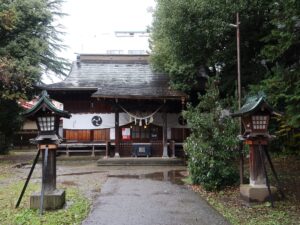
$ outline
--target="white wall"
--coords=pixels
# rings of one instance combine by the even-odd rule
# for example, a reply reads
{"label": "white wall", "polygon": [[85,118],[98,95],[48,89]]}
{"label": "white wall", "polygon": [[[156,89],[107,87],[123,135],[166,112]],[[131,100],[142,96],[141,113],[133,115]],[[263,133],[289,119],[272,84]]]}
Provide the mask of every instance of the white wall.
{"label": "white wall", "polygon": [[[69,119],[63,118],[63,128],[66,129],[95,129],[114,128],[115,126],[115,115],[114,113],[102,114],[101,113],[97,114],[93,114],[89,113],[90,114],[72,114],[72,117]],[[183,126],[178,123],[178,118],[181,114],[169,113],[171,114],[167,114],[167,127],[170,128],[187,128],[187,126]],[[127,124],[130,123],[130,119],[128,115],[125,113],[120,113],[119,116],[119,126],[122,126]],[[154,119],[153,124],[160,126],[164,126],[163,125],[162,113],[158,113],[154,115]],[[97,116],[96,115],[101,117],[102,119],[102,124],[99,126],[94,126],[91,121],[92,121],[93,116]],[[138,120],[137,123],[138,125]]]}

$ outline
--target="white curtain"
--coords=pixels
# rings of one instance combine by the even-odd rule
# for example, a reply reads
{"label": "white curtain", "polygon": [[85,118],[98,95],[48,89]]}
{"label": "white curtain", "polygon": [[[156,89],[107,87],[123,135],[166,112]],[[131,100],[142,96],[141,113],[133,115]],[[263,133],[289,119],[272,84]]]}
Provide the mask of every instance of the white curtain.
{"label": "white curtain", "polygon": [[[95,129],[114,128],[115,126],[115,114],[113,113],[109,113],[105,114],[101,113],[90,113],[88,114],[72,114],[72,117],[69,119],[63,118],[63,129],[70,129],[74,130],[78,129]],[[186,128],[189,126],[183,126],[179,124],[178,119],[180,115],[181,114],[169,113],[171,114],[167,114],[167,124],[168,128]],[[128,114],[124,113],[119,113],[119,126],[122,126],[127,124],[130,123]],[[163,124],[162,113],[158,113],[154,115],[153,125],[163,126]],[[100,116],[102,120],[102,122],[100,126],[94,126],[92,122],[92,118],[95,116]],[[137,125],[139,124],[137,121]]]}

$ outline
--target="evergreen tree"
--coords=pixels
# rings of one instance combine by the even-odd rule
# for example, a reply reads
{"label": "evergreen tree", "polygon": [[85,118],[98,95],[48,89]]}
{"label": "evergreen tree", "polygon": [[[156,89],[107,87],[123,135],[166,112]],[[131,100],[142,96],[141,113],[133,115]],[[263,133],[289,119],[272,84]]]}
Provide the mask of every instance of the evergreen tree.
{"label": "evergreen tree", "polygon": [[229,25],[235,23],[235,15],[238,11],[240,15],[240,39],[242,86],[243,94],[250,92],[264,91],[267,95],[269,102],[284,113],[281,122],[280,134],[295,144],[294,148],[299,148],[300,128],[300,60],[300,0],[292,0],[249,1],[245,0],[236,1],[230,0],[223,1],[213,0],[158,0],[152,27],[151,44],[152,51],[151,62],[155,68],[170,75],[173,87],[189,92],[203,88],[203,75],[213,76],[218,72],[220,76],[220,93],[222,97],[235,94],[237,80],[236,63],[236,29]]}
{"label": "evergreen tree", "polygon": [[[59,10],[62,0],[0,0],[0,107],[1,111],[0,116],[0,133],[5,135],[7,140],[11,139],[14,130],[17,129],[20,120],[18,116],[20,108],[17,105],[17,100],[30,98],[33,93],[34,86],[41,81],[41,75],[49,70],[57,74],[65,75],[66,70],[70,64],[65,60],[56,56],[57,52],[63,48],[60,41],[60,34],[59,27],[54,25],[55,17],[63,15]],[[8,119],[14,126],[7,126]]]}
{"label": "evergreen tree", "polygon": [[191,136],[187,140],[185,144],[185,149],[189,157],[188,164],[190,175],[193,183],[200,184],[207,190],[217,190],[222,188],[227,185],[230,185],[237,181],[238,177],[237,168],[234,162],[238,154],[237,147],[237,140],[236,135],[238,131],[238,123],[229,117],[222,115],[223,110],[220,101],[217,83],[213,80],[216,78],[211,78],[207,84],[207,90],[205,95],[199,97],[199,104],[195,107],[189,106],[184,115],[187,120],[192,132]]}
{"label": "evergreen tree", "polygon": [[66,60],[57,57],[56,53],[64,47],[60,45],[59,32],[58,28],[54,26],[54,20],[56,15],[62,15],[57,11],[62,1],[58,0],[54,1],[46,0],[1,0],[0,7],[0,71],[1,75],[0,84],[0,96],[1,100],[7,99],[14,100],[21,98],[26,98],[32,90],[33,85],[40,81],[43,72],[50,70],[57,74],[65,75],[68,64]]}

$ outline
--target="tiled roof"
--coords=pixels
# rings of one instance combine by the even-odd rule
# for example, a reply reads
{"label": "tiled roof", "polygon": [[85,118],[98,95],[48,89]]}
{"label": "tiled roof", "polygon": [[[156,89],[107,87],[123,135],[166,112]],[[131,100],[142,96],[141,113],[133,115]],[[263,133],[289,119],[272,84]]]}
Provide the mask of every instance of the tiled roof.
{"label": "tiled roof", "polygon": [[23,116],[28,117],[33,117],[37,112],[41,111],[45,111],[45,109],[49,109],[47,110],[53,112],[53,114],[66,118],[70,118],[72,116],[66,111],[64,111],[57,108],[55,106],[51,101],[51,100],[48,95],[48,93],[44,90],[40,96],[40,97],[36,104],[31,108],[22,113]]}
{"label": "tiled roof", "polygon": [[149,64],[145,59],[144,55],[141,60],[137,60],[131,56],[120,58],[120,56],[101,57],[99,58],[95,57],[81,57],[79,62],[73,64],[70,74],[64,81],[46,86],[46,89],[51,90],[96,90],[91,97],[116,98],[169,98],[174,99],[184,97],[187,95],[179,91],[171,90],[169,87],[169,79],[167,75],[154,72]]}
{"label": "tiled roof", "polygon": [[261,108],[262,107],[266,110],[270,112],[270,114],[273,114],[278,116],[281,115],[281,114],[273,109],[266,101],[264,96],[263,96],[257,95],[259,96],[252,96],[248,98],[247,97],[246,103],[242,106],[240,110],[230,115],[233,117],[239,117],[249,115],[255,112]]}

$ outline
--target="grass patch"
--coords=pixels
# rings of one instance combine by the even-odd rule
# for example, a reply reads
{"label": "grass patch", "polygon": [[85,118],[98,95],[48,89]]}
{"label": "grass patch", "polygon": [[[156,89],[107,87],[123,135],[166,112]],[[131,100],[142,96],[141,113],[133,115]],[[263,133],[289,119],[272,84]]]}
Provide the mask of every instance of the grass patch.
{"label": "grass patch", "polygon": [[243,224],[248,225],[254,225],[258,224],[269,225],[294,225],[299,224],[300,210],[300,205],[296,201],[296,200],[288,197],[288,198],[282,201],[276,201],[273,209],[269,202],[262,204],[250,206],[246,205],[240,198],[239,193],[239,188],[229,188],[223,191],[219,192],[207,192],[197,185],[191,186],[194,191],[199,193],[204,199],[220,213],[230,222],[235,225]]}
{"label": "grass patch", "polygon": [[[239,186],[231,187],[219,192],[211,192],[205,191],[200,185],[193,185],[190,183],[188,178],[184,180],[192,189],[194,191],[198,193],[212,206],[230,222],[235,225],[243,224],[244,225],[254,225],[258,224],[269,225],[299,225],[300,211],[300,162],[299,158],[293,157],[287,157],[283,158],[274,158],[273,161],[280,180],[283,186],[283,190],[286,198],[280,201],[274,201],[275,206],[273,209],[268,201],[267,203],[249,206],[245,202],[241,200],[240,195]],[[271,172],[269,170],[271,184],[276,184]],[[249,177],[248,172],[249,170],[246,164],[245,169],[245,176]]]}
{"label": "grass patch", "polygon": [[8,176],[8,174],[4,173],[5,174],[0,174],[0,181],[6,179]]}
{"label": "grass patch", "polygon": [[192,185],[192,181],[191,176],[188,176],[182,179],[182,180],[185,184],[190,185]]}
{"label": "grass patch", "polygon": [[22,202],[19,208],[15,210],[15,205],[24,183],[23,182],[19,182],[8,186],[0,188],[0,217],[1,225],[20,225],[18,224],[27,225],[41,225],[39,224],[48,225],[71,224],[81,224],[82,220],[86,217],[89,212],[90,208],[90,202],[76,189],[68,187],[66,191],[66,199],[68,207],[59,210],[51,211],[46,211],[42,217],[39,213],[39,210],[35,210],[29,209],[29,199],[30,193],[40,190],[40,185],[30,183],[23,198]]}
{"label": "grass patch", "polygon": [[7,178],[11,175],[11,164],[8,162],[1,162],[0,169],[1,172],[0,177],[0,181],[1,181]]}

